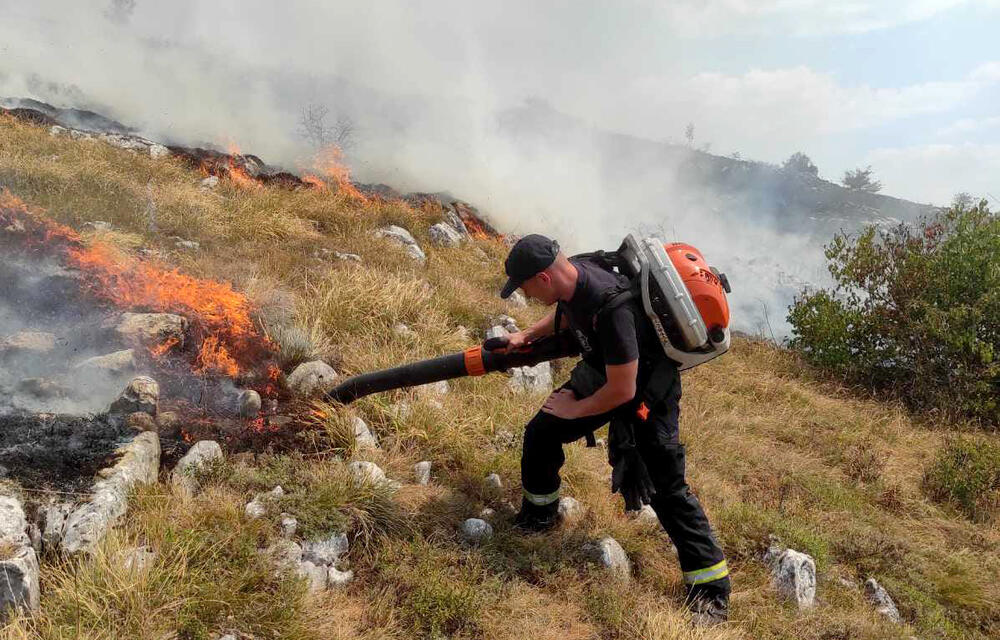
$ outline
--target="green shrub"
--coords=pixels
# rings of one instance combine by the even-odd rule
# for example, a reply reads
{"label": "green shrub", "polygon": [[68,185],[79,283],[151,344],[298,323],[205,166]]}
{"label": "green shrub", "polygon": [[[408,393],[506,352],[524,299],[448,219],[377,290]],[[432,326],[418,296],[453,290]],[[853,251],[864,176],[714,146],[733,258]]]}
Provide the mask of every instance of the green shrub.
{"label": "green shrub", "polygon": [[990,212],[984,201],[973,207],[959,205],[918,225],[903,224],[886,231],[872,226],[857,236],[838,234],[826,249],[827,264],[836,286],[829,290],[807,291],[796,297],[788,316],[793,335],[790,345],[812,363],[851,382],[894,395],[915,409],[931,409],[960,414],[990,424],[1000,424],[1000,237],[1000,218]]}
{"label": "green shrub", "polygon": [[982,521],[989,520],[1000,506],[1000,445],[978,438],[966,438],[954,439],[943,447],[925,473],[923,479],[924,490],[931,498],[943,503],[952,504],[972,519]]}

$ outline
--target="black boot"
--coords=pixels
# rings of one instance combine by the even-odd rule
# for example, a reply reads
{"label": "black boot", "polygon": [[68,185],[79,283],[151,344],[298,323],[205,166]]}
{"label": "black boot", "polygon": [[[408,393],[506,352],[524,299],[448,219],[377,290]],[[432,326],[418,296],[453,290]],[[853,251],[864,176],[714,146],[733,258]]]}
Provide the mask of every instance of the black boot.
{"label": "black boot", "polygon": [[550,530],[558,524],[558,501],[542,506],[536,505],[522,498],[521,510],[516,514],[513,523],[514,527],[523,531],[536,533]]}
{"label": "black boot", "polygon": [[696,626],[712,626],[728,621],[729,597],[731,589],[730,581],[727,577],[720,580],[689,587],[686,603],[692,614],[692,623]]}

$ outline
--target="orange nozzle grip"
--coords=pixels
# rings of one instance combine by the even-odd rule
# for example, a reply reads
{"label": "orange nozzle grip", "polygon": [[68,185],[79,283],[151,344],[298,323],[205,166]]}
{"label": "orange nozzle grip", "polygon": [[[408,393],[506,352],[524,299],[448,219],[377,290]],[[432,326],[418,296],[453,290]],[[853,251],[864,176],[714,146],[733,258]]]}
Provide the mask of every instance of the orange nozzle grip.
{"label": "orange nozzle grip", "polygon": [[480,376],[487,373],[483,363],[482,347],[477,346],[467,349],[464,353],[464,361],[467,374],[471,376]]}

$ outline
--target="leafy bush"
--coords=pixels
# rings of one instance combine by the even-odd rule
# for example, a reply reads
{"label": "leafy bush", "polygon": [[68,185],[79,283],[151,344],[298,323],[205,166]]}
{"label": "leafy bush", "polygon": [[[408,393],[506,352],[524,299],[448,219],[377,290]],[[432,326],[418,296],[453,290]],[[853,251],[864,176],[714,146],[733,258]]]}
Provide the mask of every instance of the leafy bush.
{"label": "leafy bush", "polygon": [[839,233],[825,250],[835,287],[831,290],[805,291],[795,299],[788,316],[793,335],[789,345],[803,354],[808,361],[849,381],[895,395],[912,407],[960,414],[990,424],[1000,424],[1000,255],[1000,219],[982,202],[973,207],[959,205],[916,226],[902,224],[887,231],[871,226],[855,237]]}
{"label": "leafy bush", "polygon": [[1000,445],[975,438],[960,438],[952,441],[942,448],[923,476],[923,488],[931,498],[940,502],[952,504],[972,519],[982,521],[990,519],[1000,505]]}

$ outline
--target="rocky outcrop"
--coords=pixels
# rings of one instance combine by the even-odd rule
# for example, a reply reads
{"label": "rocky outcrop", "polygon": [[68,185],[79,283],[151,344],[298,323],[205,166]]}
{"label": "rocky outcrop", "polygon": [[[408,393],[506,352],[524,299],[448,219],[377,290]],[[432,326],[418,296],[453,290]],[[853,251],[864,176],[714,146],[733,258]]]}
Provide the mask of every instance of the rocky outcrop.
{"label": "rocky outcrop", "polygon": [[444,248],[456,248],[461,245],[463,238],[458,231],[448,224],[442,223],[438,223],[431,226],[428,231],[432,245]]}
{"label": "rocky outcrop", "polygon": [[493,533],[493,529],[491,525],[483,519],[477,518],[469,518],[463,522],[461,529],[461,533],[466,540],[472,543],[480,543],[485,541],[492,537]]}
{"label": "rocky outcrop", "polygon": [[418,262],[423,263],[426,261],[426,255],[409,231],[396,225],[391,225],[375,231],[375,236],[381,238],[385,238],[403,248],[408,256]]}
{"label": "rocky outcrop", "polygon": [[115,333],[127,344],[150,347],[160,345],[172,341],[182,347],[188,327],[188,320],[182,316],[166,313],[124,313],[118,320],[114,328]]}
{"label": "rocky outcrop", "polygon": [[129,443],[120,448],[118,461],[113,467],[101,470],[98,474],[99,480],[93,485],[91,498],[71,513],[67,519],[62,544],[63,551],[69,554],[92,551],[110,528],[126,511],[129,492],[137,485],[155,482],[158,474],[160,458],[160,442],[156,433],[146,432],[138,435]]}
{"label": "rocky outcrop", "polygon": [[138,412],[143,412],[153,416],[157,415],[160,392],[159,384],[149,376],[138,376],[131,380],[116,400],[110,406],[109,413],[127,415]]}
{"label": "rocky outcrop", "polygon": [[276,486],[271,491],[257,494],[252,500],[245,505],[245,514],[248,518],[253,519],[263,517],[267,512],[269,505],[279,500],[284,496],[284,489],[280,486]]}
{"label": "rocky outcrop", "polygon": [[114,374],[123,373],[134,370],[136,366],[133,350],[127,349],[101,356],[92,357],[85,360],[76,365],[78,369],[87,370],[96,370]]}
{"label": "rocky outcrop", "polygon": [[39,575],[39,565],[36,551],[28,534],[28,525],[21,503],[17,498],[7,495],[0,495],[0,543],[4,548],[0,561],[0,622],[6,618],[11,608],[18,610],[34,611],[38,609],[40,598]]}
{"label": "rocky outcrop", "polygon": [[883,616],[890,621],[897,624],[902,622],[902,618],[892,598],[886,590],[873,578],[869,578],[864,582],[865,597],[875,608],[876,612]]}
{"label": "rocky outcrop", "polygon": [[415,482],[419,485],[428,485],[430,481],[432,465],[431,461],[420,461],[414,467]]}

